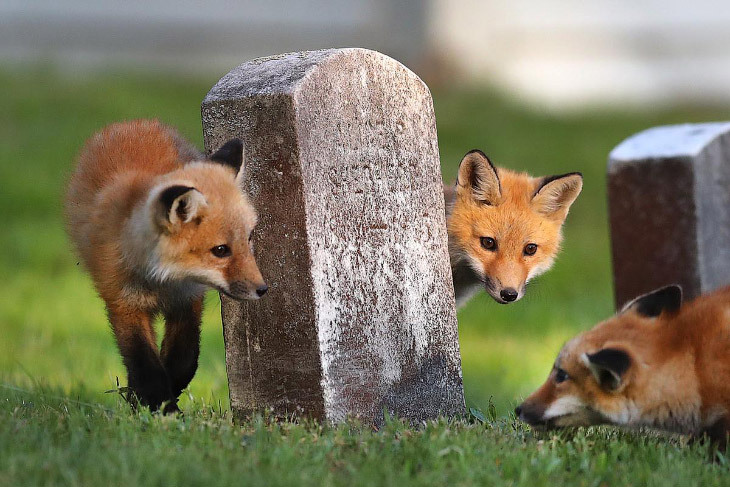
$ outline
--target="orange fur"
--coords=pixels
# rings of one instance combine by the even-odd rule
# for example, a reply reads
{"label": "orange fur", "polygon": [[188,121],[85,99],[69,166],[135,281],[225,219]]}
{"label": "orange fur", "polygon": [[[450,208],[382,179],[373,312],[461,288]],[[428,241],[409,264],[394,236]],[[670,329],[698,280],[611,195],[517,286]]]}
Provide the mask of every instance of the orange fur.
{"label": "orange fur", "polygon": [[[212,287],[237,299],[256,298],[265,291],[265,284],[255,262],[248,238],[256,222],[256,213],[239,187],[236,169],[226,162],[206,158],[171,129],[154,120],[137,120],[110,125],[91,137],[80,154],[75,172],[70,180],[66,202],[68,231],[106,306],[111,324],[128,371],[130,386],[144,404],[157,407],[164,401],[171,401],[173,410],[176,397],[191,379],[197,365],[200,318],[204,289]],[[161,356],[158,352],[152,323],[158,312],[167,318]],[[226,244],[230,249],[230,256],[216,257],[211,249]],[[241,162],[240,152],[224,154]]]}
{"label": "orange fur", "polygon": [[[640,308],[641,301],[656,296],[656,292],[642,297],[617,315],[572,339],[562,349],[546,382],[517,409],[518,416],[531,423],[552,426],[574,426],[607,423],[636,427],[645,426],[694,435],[707,434],[724,448],[730,419],[730,286],[682,305],[680,309],[664,309],[656,316],[646,315]],[[607,349],[626,354],[628,367],[615,377],[591,361],[593,354]],[[568,375],[566,380],[557,380],[560,369]]]}
{"label": "orange fur", "polygon": [[[525,284],[532,278],[549,269],[559,251],[562,238],[561,228],[570,207],[582,189],[582,177],[576,173],[554,178],[534,178],[524,173],[517,173],[501,168],[494,168],[483,153],[473,151],[465,156],[460,166],[457,184],[454,189],[445,188],[449,242],[457,303],[462,303],[483,286],[496,301],[505,303],[519,299],[524,295]],[[481,242],[481,237],[488,237],[496,241],[496,250],[485,249]],[[534,255],[527,255],[524,250],[528,244],[538,245]],[[505,290],[512,290],[515,294],[504,299]]]}

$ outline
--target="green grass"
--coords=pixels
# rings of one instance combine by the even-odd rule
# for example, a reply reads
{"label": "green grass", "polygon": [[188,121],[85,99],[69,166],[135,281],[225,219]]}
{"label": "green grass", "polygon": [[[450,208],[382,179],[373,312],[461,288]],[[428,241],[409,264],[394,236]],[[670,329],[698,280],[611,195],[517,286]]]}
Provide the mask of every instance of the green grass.
{"label": "green grass", "polygon": [[260,420],[234,427],[229,418],[219,301],[213,293],[206,297],[200,368],[181,404],[187,414],[181,420],[130,413],[115,394],[103,394],[125,376],[99,298],[71,252],[63,231],[61,196],[75,154],[89,135],[111,121],[139,117],[158,117],[201,146],[199,103],[221,73],[197,80],[136,74],[60,75],[51,69],[0,69],[0,202],[3,230],[0,234],[0,396],[0,485],[203,484],[275,485],[411,484],[606,485],[620,484],[673,485],[730,483],[723,464],[709,465],[701,447],[688,448],[678,439],[595,429],[552,435],[535,434],[512,422],[506,413],[544,379],[563,341],[612,313],[610,258],[606,212],[605,163],[608,151],[624,138],[644,128],[660,124],[728,119],[727,108],[683,108],[622,112],[600,109],[563,116],[528,108],[490,91],[434,93],[444,175],[452,180],[461,156],[471,148],[483,148],[497,164],[542,175],[580,170],[585,176],[585,187],[566,223],[564,250],[553,269],[534,283],[523,301],[504,307],[481,295],[458,313],[465,389],[468,406],[487,411],[492,397],[498,419],[485,423],[465,421],[432,423],[424,429],[410,429],[393,421],[380,433],[352,425],[334,428],[317,425],[268,424]]}
{"label": "green grass", "polygon": [[51,391],[38,391],[28,394],[4,389],[0,406],[0,438],[13,440],[0,442],[0,485],[195,485],[298,486],[447,485],[578,486],[631,485],[665,486],[670,485],[728,485],[726,463],[708,463],[706,447],[686,445],[681,439],[595,428],[555,434],[535,434],[507,421],[488,422],[436,421],[416,430],[391,420],[378,433],[360,425],[329,426],[314,424],[274,423],[258,418],[236,427],[217,409],[197,403],[194,414],[179,419],[144,413],[132,414],[123,402],[107,408],[58,397]]}

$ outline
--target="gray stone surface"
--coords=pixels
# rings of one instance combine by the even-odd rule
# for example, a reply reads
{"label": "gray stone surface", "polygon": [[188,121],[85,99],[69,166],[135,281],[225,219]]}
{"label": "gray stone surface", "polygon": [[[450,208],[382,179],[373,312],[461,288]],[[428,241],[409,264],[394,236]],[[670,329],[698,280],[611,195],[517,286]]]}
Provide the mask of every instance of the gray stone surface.
{"label": "gray stone surface", "polygon": [[385,410],[413,421],[464,412],[464,407],[454,295],[449,261],[435,122],[430,91],[420,79],[401,64],[377,52],[360,49],[341,49],[287,54],[248,62],[231,71],[212,88],[202,105],[205,144],[208,151],[234,136],[244,139],[246,150],[246,176],[244,184],[261,216],[254,237],[256,260],[271,289],[263,300],[239,303],[222,297],[226,356],[232,407],[238,417],[269,407],[278,415],[304,415],[336,422],[351,416],[380,424]]}
{"label": "gray stone surface", "polygon": [[730,123],[704,123],[651,128],[627,139],[610,152],[608,168],[608,189],[614,273],[615,300],[618,307],[634,297],[666,284],[678,283],[683,286],[686,297],[690,298],[730,283]]}

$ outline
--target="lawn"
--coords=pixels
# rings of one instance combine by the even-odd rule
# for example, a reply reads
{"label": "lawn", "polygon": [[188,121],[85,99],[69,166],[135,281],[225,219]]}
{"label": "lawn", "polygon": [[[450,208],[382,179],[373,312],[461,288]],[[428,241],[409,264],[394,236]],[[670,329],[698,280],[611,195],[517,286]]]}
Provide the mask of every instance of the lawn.
{"label": "lawn", "polygon": [[461,155],[471,148],[481,148],[498,164],[539,175],[581,170],[586,184],[566,223],[564,249],[554,268],[531,285],[525,300],[503,307],[481,295],[458,313],[466,404],[487,414],[485,423],[473,417],[454,422],[438,422],[421,429],[409,429],[394,419],[379,433],[357,425],[332,427],[310,424],[270,424],[262,418],[237,427],[230,423],[218,297],[211,292],[206,299],[200,369],[181,402],[185,418],[162,418],[145,413],[131,414],[116,394],[105,394],[125,377],[100,301],[72,252],[63,231],[61,197],[75,154],[89,135],[112,120],[154,116],[170,124],[201,147],[199,103],[222,72],[203,80],[139,74],[59,74],[49,68],[20,69],[0,68],[0,174],[0,210],[5,228],[0,234],[0,466],[0,485],[113,485],[228,484],[265,485],[456,484],[561,485],[644,484],[649,485],[730,484],[724,463],[708,464],[702,447],[687,447],[682,439],[598,428],[552,435],[532,432],[513,422],[507,412],[544,379],[560,346],[569,337],[612,313],[610,258],[606,212],[605,165],[608,152],[624,138],[644,128],[661,124],[728,119],[725,107],[686,107],[621,111],[604,108],[560,115],[531,108],[490,91],[440,90],[434,93],[444,177],[452,181]]}

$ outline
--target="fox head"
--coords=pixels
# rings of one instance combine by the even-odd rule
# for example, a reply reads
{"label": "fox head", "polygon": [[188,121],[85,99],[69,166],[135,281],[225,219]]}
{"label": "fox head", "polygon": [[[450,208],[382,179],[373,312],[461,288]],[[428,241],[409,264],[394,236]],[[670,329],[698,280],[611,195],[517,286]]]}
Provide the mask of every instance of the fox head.
{"label": "fox head", "polygon": [[647,425],[678,431],[684,430],[696,420],[694,399],[697,395],[695,382],[689,376],[694,369],[694,357],[689,355],[685,359],[674,357],[667,336],[672,336],[666,327],[672,326],[681,306],[682,292],[680,286],[672,285],[653,291],[634,300],[615,316],[566,343],[560,352],[545,383],[516,408],[515,413],[518,418],[532,425],[550,427],[585,426],[605,423],[630,426]]}
{"label": "fox head", "polygon": [[256,299],[262,296],[268,289],[256,264],[251,243],[253,230],[257,220],[256,212],[240,188],[240,181],[243,171],[243,144],[235,138],[224,145],[207,160],[190,162],[180,169],[165,175],[150,192],[146,202],[142,225],[148,232],[140,231],[138,235],[154,246],[145,253],[148,257],[147,268],[151,278],[160,281],[172,280],[191,281],[210,286],[235,299]]}
{"label": "fox head", "polygon": [[578,173],[536,178],[502,169],[497,169],[482,151],[474,150],[465,155],[460,164],[456,185],[456,198],[448,221],[451,255],[467,262],[484,284],[487,292],[498,302],[504,304],[516,301],[524,296],[526,282],[550,268],[559,250],[562,237],[561,228],[570,208],[582,189],[582,175]]}

